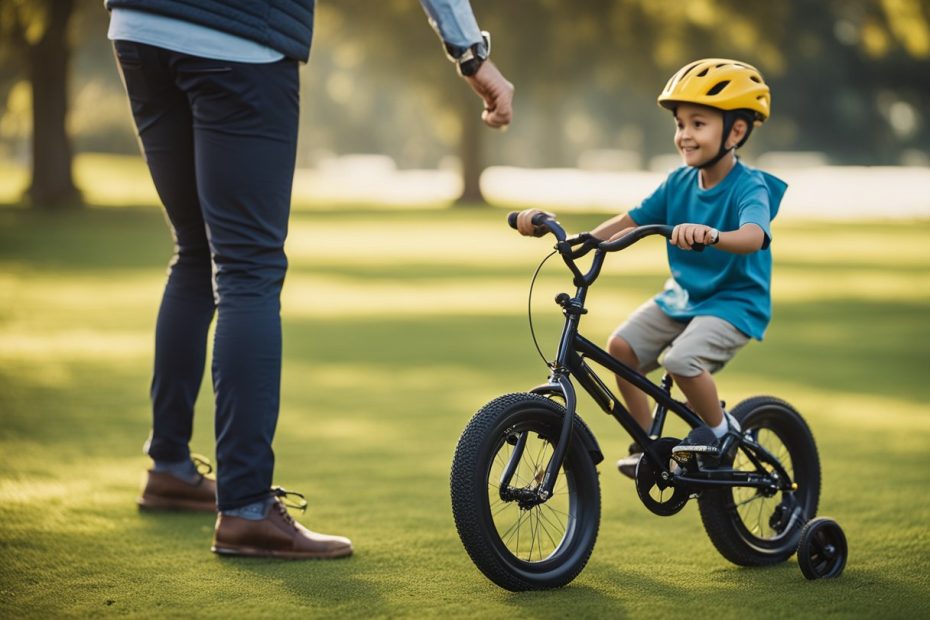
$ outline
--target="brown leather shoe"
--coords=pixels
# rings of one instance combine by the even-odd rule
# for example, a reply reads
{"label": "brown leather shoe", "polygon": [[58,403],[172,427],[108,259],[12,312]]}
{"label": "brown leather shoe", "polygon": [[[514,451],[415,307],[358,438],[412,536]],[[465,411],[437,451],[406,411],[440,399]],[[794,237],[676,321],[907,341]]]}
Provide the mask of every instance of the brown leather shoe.
{"label": "brown leather shoe", "polygon": [[268,514],[263,520],[251,520],[219,513],[217,519],[212,549],[216,554],[297,559],[320,559],[345,557],[354,553],[351,541],[344,537],[315,533],[298,523],[290,516],[284,503],[279,499],[275,499],[269,510]]}
{"label": "brown leather shoe", "polygon": [[216,512],[216,481],[201,475],[199,481],[193,484],[184,481],[171,474],[148,470],[142,494],[136,501],[141,508],[151,510],[166,510]]}

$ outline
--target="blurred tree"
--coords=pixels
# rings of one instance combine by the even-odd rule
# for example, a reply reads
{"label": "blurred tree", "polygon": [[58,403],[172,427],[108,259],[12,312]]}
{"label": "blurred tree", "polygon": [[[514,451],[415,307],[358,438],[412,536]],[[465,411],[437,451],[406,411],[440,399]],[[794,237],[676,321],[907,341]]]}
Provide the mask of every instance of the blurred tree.
{"label": "blurred tree", "polygon": [[[575,164],[580,154],[591,148],[623,149],[640,153],[642,164],[657,155],[673,153],[671,119],[655,107],[655,98],[669,76],[683,64],[698,57],[736,57],[758,65],[774,89],[774,118],[747,146],[748,155],[773,150],[821,150],[838,164],[896,163],[908,148],[925,153],[930,142],[930,92],[917,76],[928,75],[928,2],[924,0],[794,0],[787,2],[748,0],[579,0],[569,3],[556,0],[471,0],[481,25],[493,33],[493,59],[516,85],[515,122],[506,136],[476,129],[473,94],[457,85],[449,67],[437,61],[438,41],[423,25],[424,17],[418,3],[407,0],[342,0],[321,4],[316,59],[345,47],[360,50],[361,60],[337,72],[372,99],[349,135],[333,136],[341,144],[393,136],[380,147],[396,156],[405,152],[398,144],[419,140],[420,124],[432,129],[432,141],[456,147],[464,168],[465,198],[478,199],[478,175],[488,163],[552,167]],[[443,124],[453,110],[453,132]],[[404,105],[417,108],[409,117]]]}
{"label": "blurred tree", "polygon": [[[655,97],[673,71],[696,57],[738,57],[757,65],[774,88],[773,118],[747,145],[747,156],[766,151],[820,150],[837,164],[889,164],[930,161],[930,2],[926,0],[616,0],[471,0],[481,26],[493,32],[493,59],[516,85],[515,122],[505,135],[480,126],[480,101],[456,76],[415,0],[321,0],[318,5],[317,36],[310,64],[302,74],[302,142],[322,151],[388,153],[403,165],[435,166],[446,153],[455,152],[462,163],[465,201],[480,202],[479,174],[487,165],[572,166],[587,149],[623,149],[640,153],[643,164],[655,156],[673,153],[670,118],[655,107]],[[80,132],[86,148],[135,148],[131,119],[114,111],[125,106],[125,97],[114,97],[109,108],[98,100],[120,90],[105,37],[106,15],[99,0],[0,0],[0,101],[15,100],[25,106],[28,81],[35,92],[34,176],[29,193],[35,205],[74,204],[65,116],[69,49],[66,29],[81,30],[74,78],[82,112],[71,117],[71,132]],[[89,140],[108,131],[117,136]],[[316,157],[308,150],[303,164]]]}
{"label": "blurred tree", "polygon": [[74,11],[75,0],[0,0],[4,52],[0,57],[4,62],[3,74],[9,77],[3,81],[9,83],[16,77],[27,77],[32,87],[32,179],[27,191],[31,204],[38,208],[57,209],[80,205],[80,194],[74,183],[72,171],[72,148],[66,125],[68,106],[68,72],[71,50],[68,39],[68,25]]}
{"label": "blurred tree", "polygon": [[374,99],[367,118],[376,122],[392,122],[379,114],[398,90],[405,94],[415,93],[419,108],[411,122],[427,125],[434,122],[430,117],[441,119],[456,118],[453,128],[442,131],[457,147],[462,168],[463,188],[459,203],[483,202],[478,181],[484,162],[483,151],[485,138],[490,132],[480,123],[481,101],[456,75],[453,66],[446,61],[438,38],[427,25],[427,16],[418,2],[402,0],[391,0],[373,3],[368,0],[342,0],[318,6],[318,23],[327,23],[327,27],[319,29],[314,54],[319,54],[321,49],[331,53],[337,58],[350,54],[357,58],[350,69],[342,68],[355,79],[362,77],[373,82]]}

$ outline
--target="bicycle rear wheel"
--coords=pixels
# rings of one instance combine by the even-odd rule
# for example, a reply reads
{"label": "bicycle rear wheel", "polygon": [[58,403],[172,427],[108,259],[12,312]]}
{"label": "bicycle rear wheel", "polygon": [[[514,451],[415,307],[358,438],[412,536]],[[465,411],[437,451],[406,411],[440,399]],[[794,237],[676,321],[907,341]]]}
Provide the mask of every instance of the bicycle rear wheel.
{"label": "bicycle rear wheel", "polygon": [[[551,497],[541,504],[525,500],[535,495],[560,434],[565,408],[550,400],[534,394],[509,394],[490,402],[473,417],[460,438],[452,464],[451,485],[453,515],[460,538],[475,565],[492,581],[503,588],[514,591],[561,587],[574,579],[584,567],[593,549],[598,532],[600,511],[600,492],[595,464],[580,437],[580,433],[590,433],[579,418],[575,419],[574,434]],[[501,491],[501,477],[512,460],[515,470],[507,488]]]}
{"label": "bicycle rear wheel", "polygon": [[[703,491],[698,501],[701,517],[707,533],[720,554],[735,564],[749,566],[771,565],[787,560],[797,549],[802,527],[815,516],[818,507],[821,479],[819,457],[812,433],[800,414],[789,404],[775,397],[759,396],[739,403],[731,412],[741,425],[742,431],[776,458],[797,486],[797,490],[772,493],[749,487],[737,487]],[[745,448],[739,447],[733,459],[732,468],[741,471],[756,471],[756,466],[751,461]],[[763,464],[770,473],[774,471],[771,465]]]}

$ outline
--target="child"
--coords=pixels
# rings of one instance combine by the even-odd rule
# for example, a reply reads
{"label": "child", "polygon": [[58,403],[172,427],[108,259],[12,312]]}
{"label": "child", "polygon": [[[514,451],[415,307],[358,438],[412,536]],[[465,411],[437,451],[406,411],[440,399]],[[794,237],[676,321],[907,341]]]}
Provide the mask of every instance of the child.
{"label": "child", "polygon": [[[770,93],[757,69],[744,63],[723,59],[706,59],[690,63],[673,75],[658,98],[658,104],[672,111],[676,125],[674,142],[686,165],[671,172],[663,183],[635,209],[602,223],[590,233],[603,241],[619,237],[631,227],[650,224],[674,225],[667,256],[672,276],[665,290],[643,304],[611,337],[607,348],[614,357],[645,373],[658,367],[658,356],[665,350],[662,363],[707,426],[696,427],[672,452],[683,460],[698,454],[719,455],[719,440],[730,430],[739,431],[736,421],[723,411],[711,373],[721,369],[750,338],[761,340],[771,316],[770,283],[771,277],[770,226],[787,186],[775,177],[742,164],[734,151],[745,143],[753,127],[769,117]],[[633,417],[648,432],[652,420],[645,394],[617,376],[617,384]],[[632,478],[642,449],[633,444],[630,456],[617,462],[622,472]],[[518,228],[524,236],[537,233],[530,221],[538,210],[526,210],[518,218]],[[691,251],[696,242],[709,247],[702,253]]]}

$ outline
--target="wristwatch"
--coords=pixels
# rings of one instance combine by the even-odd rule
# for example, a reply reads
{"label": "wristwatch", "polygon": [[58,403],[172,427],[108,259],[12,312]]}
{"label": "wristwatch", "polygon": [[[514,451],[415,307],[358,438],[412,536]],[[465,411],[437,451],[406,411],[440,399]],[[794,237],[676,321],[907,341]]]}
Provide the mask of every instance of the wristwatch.
{"label": "wristwatch", "polygon": [[450,60],[455,63],[459,76],[468,77],[475,75],[480,67],[489,56],[491,48],[490,34],[486,31],[481,31],[482,41],[467,48],[463,48],[444,43],[445,50]]}

